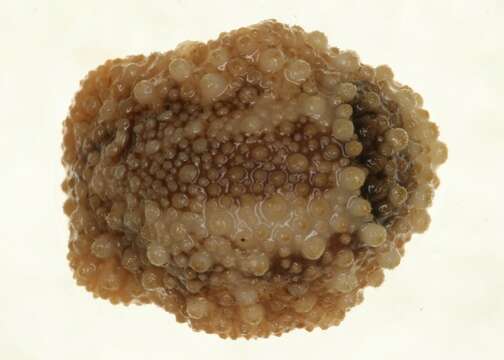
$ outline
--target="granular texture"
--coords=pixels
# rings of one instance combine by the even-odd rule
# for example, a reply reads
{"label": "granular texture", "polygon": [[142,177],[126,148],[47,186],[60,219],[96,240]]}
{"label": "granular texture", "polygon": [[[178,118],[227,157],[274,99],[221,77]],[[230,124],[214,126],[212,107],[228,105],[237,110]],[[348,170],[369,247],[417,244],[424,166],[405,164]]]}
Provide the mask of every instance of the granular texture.
{"label": "granular texture", "polygon": [[183,42],[173,51],[110,60],[89,73],[82,83],[64,123],[63,160],[67,173],[62,187],[68,197],[63,207],[70,220],[69,262],[77,282],[95,295],[115,303],[156,304],[176,316],[178,322],[188,322],[192,328],[232,338],[278,335],[296,328],[326,328],[340,323],[349,309],[362,301],[362,289],[382,284],[385,269],[397,267],[411,234],[424,232],[430,224],[428,209],[439,181],[434,170],[447,159],[447,147],[438,140],[438,129],[422,106],[422,98],[409,87],[397,83],[389,66],[372,67],[360,63],[357,53],[330,47],[324,34],[269,21],[221,34],[217,40],[206,42]]}

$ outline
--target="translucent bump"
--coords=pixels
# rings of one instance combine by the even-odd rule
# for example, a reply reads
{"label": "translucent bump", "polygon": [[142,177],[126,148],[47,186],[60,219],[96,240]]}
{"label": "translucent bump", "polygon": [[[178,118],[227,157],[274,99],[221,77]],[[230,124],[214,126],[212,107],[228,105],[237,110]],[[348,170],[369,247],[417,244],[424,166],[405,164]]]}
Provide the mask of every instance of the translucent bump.
{"label": "translucent bump", "polygon": [[291,172],[298,173],[307,171],[309,166],[309,162],[305,155],[299,153],[295,153],[290,155],[289,155],[286,161],[288,170]]}
{"label": "translucent bump", "polygon": [[208,61],[216,67],[220,69],[222,69],[229,60],[230,58],[229,50],[225,48],[218,48],[213,50],[209,53],[208,60]]}
{"label": "translucent bump", "polygon": [[380,286],[383,283],[384,279],[384,274],[383,270],[380,268],[370,272],[367,276],[368,284],[371,286],[376,287]]}
{"label": "translucent bump", "polygon": [[323,51],[327,50],[328,42],[328,40],[324,33],[323,33],[319,31],[314,31],[312,32],[307,34],[307,43],[313,48],[319,51]]}
{"label": "translucent bump", "polygon": [[343,272],[338,274],[330,280],[328,285],[331,290],[336,291],[343,293],[348,293],[355,289],[358,285],[358,281],[354,273],[350,272]]}
{"label": "translucent bump", "polygon": [[408,197],[408,194],[407,189],[399,185],[394,185],[390,190],[388,196],[388,198],[390,202],[393,206],[398,207],[404,204]]}
{"label": "translucent bump", "polygon": [[196,178],[198,174],[198,168],[192,164],[187,164],[180,168],[178,175],[179,179],[182,183],[192,183]]}
{"label": "translucent bump", "polygon": [[392,269],[398,266],[400,262],[401,258],[401,256],[397,248],[393,246],[392,246],[386,251],[382,252],[378,252],[377,257],[378,264],[384,268],[391,269]]}
{"label": "translucent bump", "polygon": [[374,223],[370,223],[363,226],[359,231],[359,239],[365,244],[372,247],[377,247],[381,245],[386,241],[387,237],[387,232],[385,228],[381,225]]}
{"label": "translucent bump", "polygon": [[187,313],[191,319],[201,319],[207,316],[209,312],[209,302],[205,298],[201,297],[194,297],[187,299],[186,308]]}
{"label": "translucent bump", "polygon": [[170,74],[177,82],[181,82],[189,78],[192,72],[193,65],[188,61],[182,58],[176,58],[171,61],[169,65],[169,70]]}
{"label": "translucent bump", "polygon": [[342,249],[336,253],[335,260],[336,265],[342,268],[344,268],[348,267],[352,265],[354,261],[354,255],[352,250],[348,249]]}
{"label": "translucent bump", "polygon": [[161,288],[162,286],[162,279],[160,273],[152,268],[145,270],[141,275],[141,284],[144,289],[148,291],[155,291]]}
{"label": "translucent bump", "polygon": [[275,194],[271,198],[264,201],[261,208],[263,213],[267,220],[275,222],[285,220],[288,215],[288,204],[286,200],[280,195]]}
{"label": "translucent bump", "polygon": [[408,216],[408,219],[411,225],[413,231],[417,233],[421,233],[425,232],[428,228],[430,224],[431,220],[429,214],[423,209],[413,209]]}
{"label": "translucent bump", "polygon": [[188,236],[186,227],[182,222],[178,221],[175,221],[170,225],[169,230],[169,234],[171,238],[172,239],[176,241],[181,241],[185,239]]}
{"label": "translucent bump", "polygon": [[109,270],[110,271],[102,271],[99,275],[98,280],[98,284],[100,288],[107,291],[112,292],[118,291],[121,287],[122,283],[122,278],[118,272]]}
{"label": "translucent bump", "polygon": [[169,260],[169,253],[167,249],[161,244],[155,243],[151,243],[147,248],[147,257],[151,263],[155,266],[162,266],[166,264]]}
{"label": "translucent bump", "polygon": [[101,120],[106,121],[113,119],[116,113],[117,109],[117,103],[113,100],[109,99],[104,101],[99,111],[99,116]]}
{"label": "translucent bump", "polygon": [[96,238],[93,242],[91,246],[91,252],[97,257],[103,259],[111,257],[115,252],[117,248],[117,244],[115,239],[113,235],[107,234],[102,234]]}
{"label": "translucent bump", "polygon": [[357,198],[353,199],[352,199],[350,203],[348,208],[351,215],[357,217],[361,217],[368,216],[371,212],[371,204],[366,200],[360,197]]}
{"label": "translucent bump", "polygon": [[135,85],[133,92],[135,99],[141,104],[151,104],[157,100],[157,95],[153,83],[147,80],[142,80]]}
{"label": "translucent bump", "polygon": [[335,89],[335,95],[336,95],[345,103],[351,102],[355,97],[357,94],[357,88],[353,83],[349,82],[344,82],[338,84]]}
{"label": "translucent bump", "polygon": [[446,144],[445,144],[441,142],[435,142],[431,147],[431,157],[432,161],[435,165],[439,165],[444,163],[447,159],[448,155],[448,150]]}
{"label": "translucent bump", "polygon": [[217,98],[223,94],[226,90],[228,85],[226,78],[222,75],[215,73],[209,73],[205,75],[200,79],[200,88],[203,96],[207,99],[212,100]]}
{"label": "translucent bump", "polygon": [[360,64],[358,55],[352,51],[344,51],[337,55],[332,58],[332,64],[336,70],[344,72],[353,72],[358,70]]}
{"label": "translucent bump", "polygon": [[352,121],[344,118],[339,118],[334,121],[332,127],[332,135],[338,140],[343,141],[347,141],[351,140],[354,134],[354,125]]}
{"label": "translucent bump", "polygon": [[310,260],[315,260],[321,257],[325,250],[326,246],[326,239],[321,236],[310,236],[303,241],[301,249],[302,255],[306,258]]}
{"label": "translucent bump", "polygon": [[353,113],[353,107],[349,104],[339,104],[335,109],[334,114],[336,118],[339,118],[350,119]]}
{"label": "translucent bump", "polygon": [[377,67],[376,66],[375,77],[377,81],[389,81],[393,79],[394,75],[391,69],[388,65],[381,65]]}
{"label": "translucent bump", "polygon": [[301,314],[310,312],[313,309],[317,302],[317,296],[314,294],[308,294],[306,295],[301,297],[294,302],[294,309],[297,313],[301,313]]}
{"label": "translucent bump", "polygon": [[300,83],[306,81],[310,77],[311,73],[311,67],[309,63],[301,59],[298,59],[293,61],[288,64],[285,70],[285,75],[287,79],[295,83]]}
{"label": "translucent bump", "polygon": [[261,118],[257,116],[253,115],[250,115],[240,120],[240,127],[242,132],[246,134],[256,134],[260,133],[263,129],[263,122]]}
{"label": "translucent bump", "polygon": [[240,287],[236,289],[235,290],[234,295],[236,300],[238,304],[243,305],[252,305],[256,303],[258,299],[258,295],[256,290],[253,289],[255,288],[249,287]]}
{"label": "translucent bump", "polygon": [[340,183],[343,188],[347,190],[352,191],[360,189],[363,185],[365,181],[366,177],[365,171],[357,167],[350,166],[343,169],[340,174]]}
{"label": "translucent bump", "polygon": [[284,65],[285,61],[284,55],[281,50],[275,48],[271,48],[264,51],[260,54],[259,61],[259,68],[263,71],[267,73],[274,73],[282,69]]}
{"label": "translucent bump", "polygon": [[419,209],[423,209],[427,208],[431,206],[434,195],[434,191],[432,187],[428,185],[421,185],[415,189],[412,193],[409,198],[408,203],[415,208]]}
{"label": "translucent bump", "polygon": [[189,262],[190,267],[195,271],[199,273],[202,273],[208,271],[212,265],[213,262],[211,257],[209,253],[205,251],[200,250],[191,255]]}
{"label": "translucent bump", "polygon": [[234,229],[234,220],[231,214],[224,210],[217,210],[215,211],[211,211],[207,216],[207,225],[209,230],[211,234],[220,236],[227,235],[231,234]]}
{"label": "translucent bump", "polygon": [[151,140],[147,142],[145,146],[145,152],[147,155],[151,155],[159,151],[161,147],[161,143],[157,140]]}
{"label": "translucent bump", "polygon": [[252,37],[248,35],[242,35],[236,39],[236,47],[239,53],[244,56],[250,55],[255,52],[258,46],[258,42]]}
{"label": "translucent bump", "polygon": [[261,276],[265,274],[269,270],[270,264],[270,259],[266,254],[262,253],[253,253],[248,256],[246,260],[246,264],[245,266],[253,275],[257,276]]}
{"label": "translucent bump", "polygon": [[325,113],[327,109],[327,104],[325,100],[320,96],[310,96],[303,99],[302,103],[303,113],[308,116],[313,117],[311,118],[317,119],[321,118]]}
{"label": "translucent bump", "polygon": [[331,206],[327,200],[320,198],[316,199],[314,199],[310,202],[309,207],[310,212],[315,218],[320,219],[328,219],[332,212]]}
{"label": "translucent bump", "polygon": [[400,151],[406,148],[409,142],[409,138],[408,134],[405,129],[399,128],[392,128],[394,129],[389,129],[385,134],[385,141],[392,146],[392,148],[396,151]]}
{"label": "translucent bump", "polygon": [[199,120],[193,120],[188,122],[186,126],[184,128],[184,133],[188,138],[192,139],[196,137],[204,134],[205,130],[205,124],[203,121]]}
{"label": "translucent bump", "polygon": [[240,313],[242,320],[246,323],[250,325],[254,325],[255,326],[260,324],[263,320],[265,316],[265,311],[263,306],[259,304],[252,304],[254,305],[245,306],[240,308]]}

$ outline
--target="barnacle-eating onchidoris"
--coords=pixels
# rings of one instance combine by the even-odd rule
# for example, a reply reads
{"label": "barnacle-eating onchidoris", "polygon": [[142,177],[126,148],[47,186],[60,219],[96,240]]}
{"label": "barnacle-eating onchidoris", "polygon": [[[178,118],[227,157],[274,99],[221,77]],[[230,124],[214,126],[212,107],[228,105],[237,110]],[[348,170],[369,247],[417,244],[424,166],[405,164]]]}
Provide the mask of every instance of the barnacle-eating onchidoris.
{"label": "barnacle-eating onchidoris", "polygon": [[179,322],[188,322],[192,328],[227,337],[262,337],[281,334],[295,328],[326,328],[339,323],[351,307],[361,302],[363,287],[381,285],[384,270],[397,266],[412,233],[426,231],[430,221],[427,211],[439,181],[434,170],[447,159],[447,147],[438,140],[438,129],[422,106],[422,96],[395,81],[390,67],[362,65],[355,52],[329,47],[325,35],[317,31],[307,33],[297,26],[290,27],[272,20],[223,34],[214,42],[183,42],[174,51],[110,60],[87,75],[64,123],[63,162],[68,174],[62,186],[68,197],[63,209],[70,219],[69,261],[77,282],[96,295],[116,303],[154,303],[174,314]]}

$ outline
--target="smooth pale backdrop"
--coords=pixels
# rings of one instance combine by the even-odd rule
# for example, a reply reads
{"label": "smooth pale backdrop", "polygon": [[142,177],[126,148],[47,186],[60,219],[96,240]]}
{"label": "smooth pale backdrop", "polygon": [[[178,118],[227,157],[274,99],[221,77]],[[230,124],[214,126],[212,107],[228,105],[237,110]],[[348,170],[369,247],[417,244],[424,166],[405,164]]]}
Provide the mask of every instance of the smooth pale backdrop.
{"label": "smooth pale backdrop", "polygon": [[[504,1],[476,1],[220,1],[4,1],[0,4],[0,255],[0,359],[32,359],[264,359],[268,358],[301,359],[308,357],[342,359],[502,359],[504,326],[504,247],[502,202],[504,57]],[[66,261],[67,221],[60,208],[64,199],[59,187],[64,175],[60,162],[61,125],[82,76],[108,58],[170,49],[183,40],[205,40],[214,38],[221,32],[269,18],[325,32],[333,46],[357,50],[363,62],[375,65],[386,63],[393,67],[397,79],[420,92],[450,151],[449,161],[439,170],[442,184],[435,196],[430,230],[424,235],[414,237],[399,268],[388,273],[382,288],[365,290],[365,303],[351,311],[341,326],[324,331],[295,331],[278,338],[254,341],[224,341],[215,336],[192,332],[186,325],[176,324],[172,316],[153,306],[125,307],[95,299],[74,284]]]}

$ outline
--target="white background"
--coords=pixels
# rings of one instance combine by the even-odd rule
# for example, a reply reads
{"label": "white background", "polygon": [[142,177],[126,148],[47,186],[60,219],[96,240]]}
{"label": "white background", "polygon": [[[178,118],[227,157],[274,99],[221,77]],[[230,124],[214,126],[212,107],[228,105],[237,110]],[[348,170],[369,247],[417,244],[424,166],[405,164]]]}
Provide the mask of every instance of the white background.
{"label": "white background", "polygon": [[[285,359],[323,358],[344,359],[502,359],[504,355],[504,213],[502,208],[504,152],[504,1],[353,1],[349,0],[303,1],[122,1],[0,1],[0,358],[8,360],[27,359],[267,359],[277,357]],[[425,104],[450,149],[449,160],[439,172],[442,182],[431,211],[433,222],[427,234],[413,238],[400,267],[389,273],[382,288],[365,290],[365,302],[350,312],[341,326],[324,331],[295,331],[277,338],[232,341],[191,331],[186,325],[176,324],[172,316],[153,306],[132,307],[114,306],[93,297],[75,285],[66,262],[68,225],[61,209],[64,198],[59,186],[65,174],[60,164],[61,125],[82,76],[108,58],[170,49],[183,40],[208,40],[221,32],[270,18],[326,33],[332,45],[356,50],[366,64],[390,63],[399,81],[408,84],[424,96]]]}

